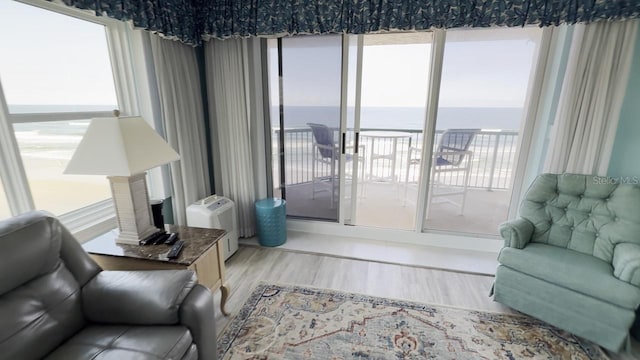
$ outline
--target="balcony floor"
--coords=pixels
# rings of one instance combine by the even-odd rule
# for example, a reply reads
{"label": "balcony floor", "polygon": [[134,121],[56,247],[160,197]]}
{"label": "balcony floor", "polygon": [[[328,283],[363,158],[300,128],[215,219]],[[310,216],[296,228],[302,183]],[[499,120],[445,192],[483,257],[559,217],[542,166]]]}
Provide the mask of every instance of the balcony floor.
{"label": "balcony floor", "polygon": [[[497,226],[507,218],[510,191],[502,190],[487,191],[486,189],[468,189],[464,215],[459,215],[459,207],[449,202],[460,202],[461,195],[444,196],[435,198],[430,209],[430,215],[426,222],[426,227],[430,229],[488,235],[498,235]],[[417,190],[415,185],[406,185],[402,183],[379,182],[368,182],[359,192],[355,224],[367,226],[410,230],[414,228],[415,200],[417,196]],[[289,215],[330,220],[337,220],[337,209],[330,204],[329,191],[317,192],[313,200],[311,196],[312,190],[311,184],[300,184],[287,187],[287,211]]]}

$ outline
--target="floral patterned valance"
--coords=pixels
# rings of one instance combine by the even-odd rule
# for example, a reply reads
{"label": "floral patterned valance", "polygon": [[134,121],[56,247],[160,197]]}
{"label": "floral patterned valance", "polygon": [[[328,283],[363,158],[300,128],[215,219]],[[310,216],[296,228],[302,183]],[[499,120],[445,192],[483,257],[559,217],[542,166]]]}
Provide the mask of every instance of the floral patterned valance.
{"label": "floral patterned valance", "polygon": [[204,36],[218,38],[255,36],[265,35],[347,33],[360,34],[392,30],[423,30],[439,28],[506,26],[513,27],[534,24],[545,26],[567,23],[588,22],[640,17],[640,0],[376,0],[353,0],[347,1],[325,0],[262,0],[258,2],[251,0],[194,0],[198,8]]}
{"label": "floral patterned valance", "polygon": [[202,38],[221,38],[278,35],[348,33],[358,34],[394,30],[425,30],[435,28],[444,28],[539,25],[543,26],[636,18],[640,18],[640,0],[346,0],[182,0],[63,0],[66,5],[93,10],[99,15],[105,15],[122,20],[131,20],[135,26],[162,33],[165,37],[173,37],[189,44],[199,44]]}
{"label": "floral patterned valance", "polygon": [[131,20],[134,26],[162,34],[165,38],[177,39],[187,44],[196,45],[201,44],[201,35],[195,14],[194,1],[190,0],[61,0],[65,5],[86,10],[93,10],[99,16],[107,16],[119,20],[126,21]]}

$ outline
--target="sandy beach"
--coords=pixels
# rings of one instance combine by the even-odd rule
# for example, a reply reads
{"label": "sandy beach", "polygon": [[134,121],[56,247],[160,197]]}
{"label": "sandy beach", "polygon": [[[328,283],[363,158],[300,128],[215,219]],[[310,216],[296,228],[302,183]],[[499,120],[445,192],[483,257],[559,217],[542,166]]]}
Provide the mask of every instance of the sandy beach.
{"label": "sandy beach", "polygon": [[[40,210],[46,210],[56,215],[60,215],[108,198],[111,196],[108,180],[105,176],[79,175],[65,175],[63,172],[69,160],[54,159],[32,156],[23,156],[23,162],[36,208]],[[0,194],[0,218],[11,216],[3,190]]]}

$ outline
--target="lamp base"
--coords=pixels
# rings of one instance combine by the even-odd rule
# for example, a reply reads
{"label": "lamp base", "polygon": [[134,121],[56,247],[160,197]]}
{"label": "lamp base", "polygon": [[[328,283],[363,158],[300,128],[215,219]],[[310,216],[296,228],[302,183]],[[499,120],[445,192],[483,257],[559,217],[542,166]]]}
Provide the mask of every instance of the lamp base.
{"label": "lamp base", "polygon": [[153,225],[148,196],[145,173],[127,177],[123,176],[109,176],[113,199],[115,207],[117,221],[120,232],[115,241],[120,244],[138,245],[140,241],[161,230]]}

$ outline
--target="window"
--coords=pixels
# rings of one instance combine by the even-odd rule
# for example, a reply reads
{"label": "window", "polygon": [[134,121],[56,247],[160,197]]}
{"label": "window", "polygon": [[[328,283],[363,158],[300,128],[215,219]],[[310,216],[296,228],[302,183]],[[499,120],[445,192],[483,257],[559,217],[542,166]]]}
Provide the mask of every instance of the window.
{"label": "window", "polygon": [[0,59],[0,77],[10,113],[45,113],[91,111],[110,111],[117,107],[116,95],[109,57],[107,41],[104,26],[13,1],[3,1],[0,5],[0,44],[3,50]]}
{"label": "window", "polygon": [[[88,126],[90,118],[111,116],[112,110],[119,108],[110,58],[109,46],[104,25],[14,1],[1,1],[0,6],[0,47],[2,51],[0,58],[0,109],[7,109],[6,113],[0,113],[0,121],[9,122],[6,128],[13,129],[13,134],[0,134],[4,142],[17,144],[16,155],[2,154],[9,163],[21,164],[26,174],[26,181],[17,179],[29,187],[35,208],[49,211],[57,215],[76,213],[80,209],[93,205],[102,210],[109,204],[110,190],[106,176],[92,176],[68,175],[62,173]],[[9,212],[4,193],[0,192],[0,217]],[[18,208],[27,210],[31,205],[21,204]],[[14,176],[19,176],[14,172],[8,172]],[[56,5],[44,4],[49,7]]]}
{"label": "window", "polygon": [[46,210],[58,215],[110,198],[111,194],[107,179],[103,176],[81,175],[62,174],[90,123],[88,119],[78,121],[56,121],[13,124],[16,138],[36,208]]}

